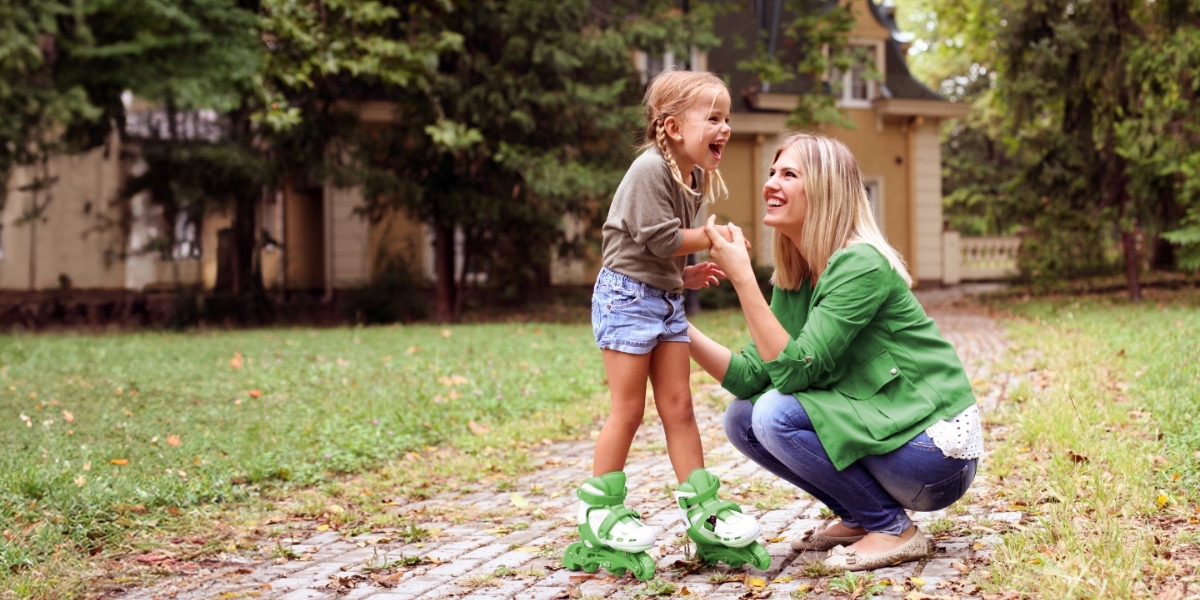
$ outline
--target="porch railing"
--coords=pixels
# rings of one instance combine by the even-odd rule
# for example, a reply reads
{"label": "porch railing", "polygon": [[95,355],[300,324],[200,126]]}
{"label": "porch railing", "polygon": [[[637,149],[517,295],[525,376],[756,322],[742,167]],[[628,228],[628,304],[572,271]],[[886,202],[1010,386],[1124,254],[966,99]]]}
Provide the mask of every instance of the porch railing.
{"label": "porch railing", "polygon": [[965,281],[981,281],[1010,279],[1020,274],[1017,256],[1021,241],[1019,237],[1011,236],[963,237],[956,231],[943,232],[944,270],[944,283],[952,285]]}

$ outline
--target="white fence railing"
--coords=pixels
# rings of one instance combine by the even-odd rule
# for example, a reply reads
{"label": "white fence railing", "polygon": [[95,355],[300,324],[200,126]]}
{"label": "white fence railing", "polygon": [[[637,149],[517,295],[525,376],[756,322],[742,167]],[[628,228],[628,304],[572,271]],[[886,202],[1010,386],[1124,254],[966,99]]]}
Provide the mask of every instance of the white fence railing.
{"label": "white fence railing", "polygon": [[943,245],[944,283],[951,285],[966,281],[1009,279],[1019,275],[1017,254],[1021,243],[1019,237],[1013,236],[963,237],[956,231],[943,232]]}

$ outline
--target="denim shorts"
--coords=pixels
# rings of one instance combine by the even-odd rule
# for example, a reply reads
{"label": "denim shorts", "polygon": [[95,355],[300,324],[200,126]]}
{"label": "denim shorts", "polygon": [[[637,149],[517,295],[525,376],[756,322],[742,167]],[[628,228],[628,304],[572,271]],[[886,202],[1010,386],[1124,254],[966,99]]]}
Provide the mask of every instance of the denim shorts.
{"label": "denim shorts", "polygon": [[594,336],[599,347],[634,354],[648,354],[660,341],[673,342],[690,342],[682,295],[660,289],[605,268],[601,270],[595,285],[592,301],[592,320]]}

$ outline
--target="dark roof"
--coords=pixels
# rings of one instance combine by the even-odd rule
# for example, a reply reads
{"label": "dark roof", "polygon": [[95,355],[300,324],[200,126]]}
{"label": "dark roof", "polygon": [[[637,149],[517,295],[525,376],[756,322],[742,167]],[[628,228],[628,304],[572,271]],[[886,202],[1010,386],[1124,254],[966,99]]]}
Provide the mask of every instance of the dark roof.
{"label": "dark roof", "polygon": [[904,58],[902,44],[904,37],[896,24],[894,7],[888,2],[884,4],[877,4],[872,0],[864,0],[875,19],[891,33],[885,43],[885,77],[881,92],[885,98],[895,98],[946,101],[943,97],[914,78],[908,68]]}
{"label": "dark roof", "polygon": [[[759,33],[753,10],[742,10],[715,20],[714,29],[722,44],[709,52],[708,68],[726,78],[735,99],[734,112],[752,110],[749,105],[736,101],[763,91],[755,75],[737,68],[737,62],[753,57],[753,44]],[[885,65],[884,82],[880,90],[883,97],[892,98],[946,101],[943,97],[915,79],[909,71],[904,56],[903,44],[905,37],[896,25],[894,8],[889,4],[878,4],[873,0],[858,0],[865,2],[871,15],[891,33],[885,41]],[[769,92],[787,94],[808,93],[815,83],[807,77],[798,77],[771,86]],[[801,44],[785,42],[777,49],[784,61],[798,61],[804,49]],[[784,22],[793,17],[785,7],[780,20]],[[838,0],[829,0],[826,5],[834,6]]]}

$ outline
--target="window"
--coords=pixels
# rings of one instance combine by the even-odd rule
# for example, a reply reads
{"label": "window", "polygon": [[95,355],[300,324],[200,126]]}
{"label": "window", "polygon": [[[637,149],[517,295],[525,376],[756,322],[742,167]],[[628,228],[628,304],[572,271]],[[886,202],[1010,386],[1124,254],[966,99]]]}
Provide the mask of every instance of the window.
{"label": "window", "polygon": [[707,70],[707,54],[692,48],[688,57],[684,60],[678,59],[673,51],[667,51],[661,54],[655,54],[640,50],[634,52],[634,62],[644,84],[648,83],[653,77],[661,73],[672,69],[685,70]]}
{"label": "window", "polygon": [[881,231],[885,231],[885,224],[883,212],[883,196],[881,179],[877,178],[864,177],[864,186],[866,190],[873,216],[876,223]]}
{"label": "window", "polygon": [[835,68],[831,72],[830,82],[835,94],[839,97],[838,104],[843,107],[865,108],[870,106],[870,102],[878,95],[878,83],[871,73],[880,73],[881,57],[883,48],[881,44],[866,42],[851,43],[849,50],[855,60],[855,65],[846,72]]}
{"label": "window", "polygon": [[181,211],[177,216],[174,226],[175,241],[172,250],[172,259],[179,260],[198,259],[201,255],[198,225],[186,211]]}

